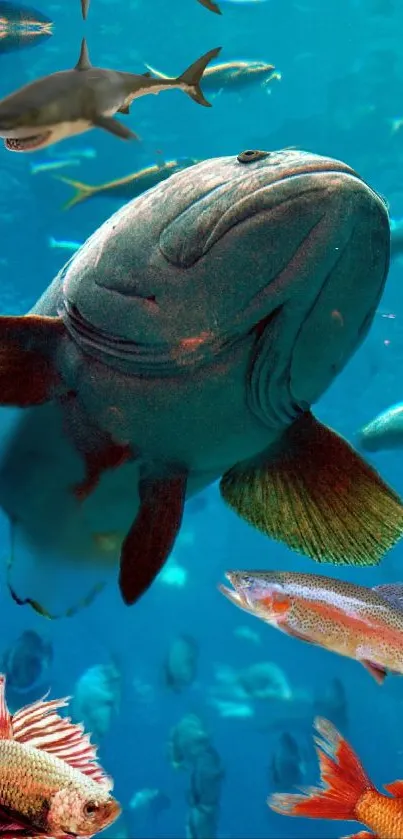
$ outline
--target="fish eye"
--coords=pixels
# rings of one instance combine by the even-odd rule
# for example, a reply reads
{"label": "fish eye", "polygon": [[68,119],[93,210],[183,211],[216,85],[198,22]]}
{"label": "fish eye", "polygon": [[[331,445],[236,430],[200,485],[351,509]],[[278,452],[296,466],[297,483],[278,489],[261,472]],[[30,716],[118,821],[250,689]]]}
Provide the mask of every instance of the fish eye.
{"label": "fish eye", "polygon": [[246,150],[238,155],[237,158],[238,162],[243,163],[247,163],[258,160],[263,159],[271,154],[270,152],[259,150]]}
{"label": "fish eye", "polygon": [[85,804],[83,809],[84,815],[90,817],[95,815],[97,811],[97,806],[95,802],[91,801]]}

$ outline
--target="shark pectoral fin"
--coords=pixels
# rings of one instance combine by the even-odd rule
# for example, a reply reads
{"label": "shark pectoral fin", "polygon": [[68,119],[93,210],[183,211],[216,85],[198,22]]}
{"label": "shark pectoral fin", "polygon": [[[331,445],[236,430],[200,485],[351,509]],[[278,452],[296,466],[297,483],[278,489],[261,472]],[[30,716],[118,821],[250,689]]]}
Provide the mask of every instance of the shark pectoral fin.
{"label": "shark pectoral fin", "polygon": [[128,105],[123,105],[122,107],[118,109],[118,113],[126,114],[126,115],[130,114],[130,106]]}
{"label": "shark pectoral fin", "polygon": [[139,512],[122,546],[119,581],[120,588],[124,602],[128,605],[133,604],[148,589],[168,558],[181,524],[185,500],[187,481],[187,475],[185,472],[170,478],[141,481],[140,486],[140,496],[141,504]]}
{"label": "shark pectoral fin", "polygon": [[64,325],[60,317],[47,317],[35,315],[19,316],[0,316],[0,405],[23,407],[42,404],[52,399],[60,387],[61,380],[53,364],[53,355],[59,340],[66,334]]}
{"label": "shark pectoral fin", "polygon": [[239,515],[262,532],[319,562],[330,562],[336,564],[371,565],[378,564],[383,556],[403,534],[403,505],[399,497],[344,439],[315,419],[310,412],[305,412],[285,433],[276,452],[268,451],[267,460],[262,456],[249,463],[237,465],[222,477],[220,487],[223,498]]}
{"label": "shark pectoral fin", "polygon": [[126,126],[111,117],[103,116],[99,115],[93,121],[93,125],[107,131],[124,140],[140,140],[139,136],[133,132]]}

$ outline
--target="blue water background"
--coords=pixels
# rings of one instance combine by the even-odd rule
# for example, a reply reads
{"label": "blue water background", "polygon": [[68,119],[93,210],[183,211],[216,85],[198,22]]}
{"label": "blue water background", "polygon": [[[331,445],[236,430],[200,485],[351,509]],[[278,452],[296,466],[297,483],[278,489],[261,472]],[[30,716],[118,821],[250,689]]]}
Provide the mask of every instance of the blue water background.
{"label": "blue water background", "polygon": [[[125,121],[144,138],[142,145],[126,144],[99,130],[57,146],[57,153],[91,146],[97,156],[59,174],[93,184],[111,180],[163,157],[208,157],[238,153],[246,148],[275,149],[290,145],[344,159],[388,199],[392,216],[403,215],[403,130],[392,133],[392,120],[403,116],[403,74],[402,57],[403,5],[361,0],[276,0],[237,7],[225,4],[223,17],[212,15],[193,0],[93,1],[87,25],[82,25],[78,0],[58,4],[42,0],[40,8],[56,21],[55,37],[36,49],[0,57],[0,96],[35,78],[75,64],[81,35],[85,28],[93,64],[141,72],[144,60],[174,76],[206,50],[223,45],[222,58],[266,59],[283,73],[266,94],[261,88],[213,97],[213,109],[201,109],[179,91],[139,100]],[[185,514],[183,532],[191,535],[175,548],[175,557],[189,571],[186,587],[175,588],[157,583],[132,610],[123,606],[113,586],[77,618],[46,625],[46,634],[53,639],[55,654],[51,687],[53,696],[71,694],[76,680],[90,665],[108,662],[114,653],[120,657],[124,681],[123,707],[101,747],[102,760],[116,780],[116,794],[126,807],[133,792],[144,787],[158,787],[170,796],[173,806],[158,819],[158,837],[185,837],[187,776],[170,767],[166,746],[171,727],[188,711],[198,712],[207,724],[226,770],[218,835],[235,839],[266,837],[335,837],[354,830],[354,826],[282,818],[271,813],[264,802],[270,790],[268,767],[277,733],[252,719],[223,719],[207,701],[216,663],[240,668],[265,659],[281,665],[291,685],[320,693],[336,675],[343,682],[348,700],[348,734],[376,784],[403,777],[402,681],[392,678],[381,689],[359,665],[284,637],[233,608],[216,590],[226,568],[247,567],[317,570],[314,564],[263,538],[225,509],[214,486],[209,489],[206,511]],[[23,313],[32,305],[70,254],[48,246],[48,237],[81,242],[123,202],[99,199],[62,213],[61,206],[71,193],[49,173],[31,175],[30,164],[53,156],[11,154],[0,148],[0,304],[3,313]],[[377,412],[402,398],[403,323],[402,265],[395,262],[368,339],[316,408],[316,415],[353,441],[357,429]],[[162,665],[169,640],[182,631],[196,637],[201,651],[197,682],[180,696],[172,694],[163,686]],[[16,608],[3,588],[0,600],[1,644],[6,648],[26,627],[44,631],[44,622],[27,609]],[[402,579],[403,546],[396,547],[376,570],[322,569],[326,572],[369,585]],[[372,460],[398,491],[403,492],[402,453],[375,455]],[[259,632],[263,643],[259,647],[233,635],[240,624]],[[1,518],[1,552],[8,555],[8,527]],[[134,678],[150,686],[144,700],[133,689]],[[307,780],[313,784],[318,778],[313,754]],[[259,715],[272,719],[269,701]],[[285,708],[283,729],[293,731]]]}

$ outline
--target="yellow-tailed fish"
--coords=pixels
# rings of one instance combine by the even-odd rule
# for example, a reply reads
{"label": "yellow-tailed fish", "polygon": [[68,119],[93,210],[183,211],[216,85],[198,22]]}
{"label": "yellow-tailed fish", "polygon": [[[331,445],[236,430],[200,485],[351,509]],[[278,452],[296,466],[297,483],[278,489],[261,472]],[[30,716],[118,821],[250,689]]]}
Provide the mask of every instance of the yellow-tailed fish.
{"label": "yellow-tailed fish", "polygon": [[311,643],[356,660],[363,665],[378,683],[382,684],[388,672],[403,674],[403,583],[381,585],[371,588],[319,575],[294,572],[233,571],[225,573],[234,590],[221,585],[220,590],[232,603],[290,636]]}
{"label": "yellow-tailed fish", "polygon": [[81,725],[72,724],[69,717],[62,718],[56,710],[68,706],[68,698],[46,701],[40,700],[10,715],[5,699],[5,676],[0,674],[0,834],[6,839],[16,839],[20,836],[35,839],[44,836],[60,839],[91,837],[114,822],[121,812],[120,806],[110,793],[114,783],[105,774],[96,757],[96,747],[91,744],[89,735],[85,734]]}
{"label": "yellow-tailed fish", "polygon": [[121,178],[97,185],[91,185],[75,180],[59,176],[55,178],[72,187],[76,191],[73,195],[63,206],[64,210],[70,209],[77,204],[89,199],[100,196],[115,198],[131,199],[139,195],[167,178],[172,174],[198,162],[192,158],[180,160],[170,160],[163,163],[149,166]]}

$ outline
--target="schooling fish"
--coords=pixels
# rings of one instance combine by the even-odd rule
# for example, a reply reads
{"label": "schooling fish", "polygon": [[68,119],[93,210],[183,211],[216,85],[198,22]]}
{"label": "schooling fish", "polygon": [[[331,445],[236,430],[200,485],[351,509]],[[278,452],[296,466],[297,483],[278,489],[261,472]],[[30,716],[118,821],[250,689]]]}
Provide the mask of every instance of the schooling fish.
{"label": "schooling fish", "polygon": [[[275,72],[274,65],[259,61],[234,60],[232,61],[219,63],[206,68],[203,77],[203,85],[206,90],[217,92],[223,89],[231,91],[237,91],[258,83],[265,85],[275,78],[279,78],[279,74]],[[166,80],[170,78],[149,64],[145,64],[148,70],[157,78]]]}
{"label": "schooling fish", "polygon": [[127,176],[112,181],[97,185],[90,185],[74,180],[63,177],[57,177],[56,179],[72,187],[76,191],[73,195],[63,206],[63,210],[68,210],[77,204],[94,197],[99,196],[114,198],[132,199],[154,186],[174,173],[199,161],[192,159],[183,160],[172,160],[144,168]]}
{"label": "schooling fish", "polygon": [[17,5],[6,0],[0,0],[0,54],[30,47],[40,43],[53,35],[53,22],[46,16],[32,7]]}
{"label": "schooling fish", "polygon": [[117,112],[128,114],[131,102],[136,98],[149,94],[157,94],[165,89],[181,89],[199,104],[210,107],[199,86],[207,64],[219,54],[221,48],[213,49],[199,59],[177,78],[160,80],[151,79],[149,74],[140,75],[93,67],[90,63],[85,38],[82,42],[79,60],[74,69],[55,73],[32,82],[0,101],[0,137],[4,138],[5,147],[11,151],[22,152],[37,151],[69,137],[83,133],[95,127],[99,127],[125,140],[138,139],[133,132],[113,117]]}
{"label": "schooling fish", "polygon": [[39,839],[38,835],[66,839],[71,836],[82,837],[91,837],[115,821],[121,812],[120,806],[110,793],[113,785],[111,779],[105,775],[96,758],[96,749],[80,725],[73,725],[68,717],[62,718],[55,710],[67,706],[68,699],[45,701],[41,700],[26,706],[11,716],[8,710],[5,699],[5,677],[0,674],[0,834],[7,839],[16,839],[20,836]]}
{"label": "schooling fish", "polygon": [[329,721],[318,716],[313,723],[319,736],[314,738],[319,762],[322,787],[310,787],[303,790],[301,794],[289,794],[275,793],[268,798],[267,803],[274,812],[284,815],[333,820],[355,821],[363,824],[373,832],[361,830],[343,839],[403,839],[403,780],[397,780],[383,786],[390,795],[386,795],[378,791],[366,773],[358,757],[350,745]]}
{"label": "schooling fish", "polygon": [[[0,316],[0,404],[26,409],[4,412],[0,464],[0,503],[13,524],[17,546],[12,585],[20,599],[27,593],[53,612],[54,598],[64,593],[54,579],[75,562],[75,580],[80,563],[103,563],[103,551],[93,534],[110,531],[117,534],[113,556],[120,565],[119,584],[125,603],[133,603],[146,591],[167,560],[181,525],[185,501],[219,478],[222,497],[242,518],[271,537],[323,563],[374,565],[403,534],[403,506],[399,498],[343,439],[315,418],[310,410],[364,340],[372,322],[387,278],[390,238],[388,215],[384,202],[346,163],[291,149],[275,152],[246,150],[239,155],[206,160],[177,173],[121,208],[75,253],[27,316]],[[31,562],[16,582],[17,568]]]}
{"label": "schooling fish", "polygon": [[383,683],[388,671],[403,674],[403,584],[387,584],[370,588],[319,575],[291,572],[230,571],[225,574],[235,590],[220,585],[220,590],[231,602],[290,636],[311,643],[356,660],[362,664],[379,684]]}

